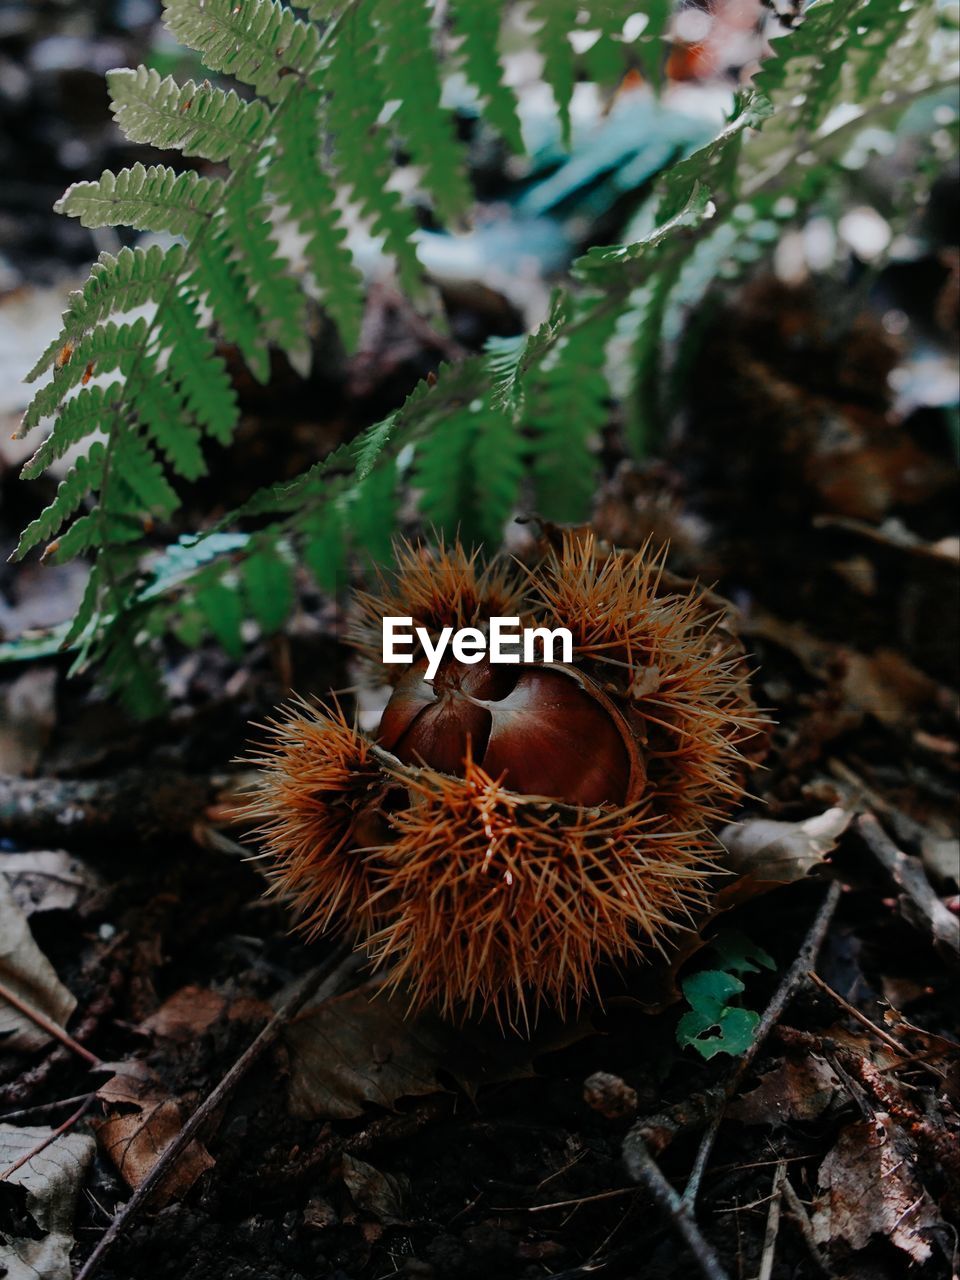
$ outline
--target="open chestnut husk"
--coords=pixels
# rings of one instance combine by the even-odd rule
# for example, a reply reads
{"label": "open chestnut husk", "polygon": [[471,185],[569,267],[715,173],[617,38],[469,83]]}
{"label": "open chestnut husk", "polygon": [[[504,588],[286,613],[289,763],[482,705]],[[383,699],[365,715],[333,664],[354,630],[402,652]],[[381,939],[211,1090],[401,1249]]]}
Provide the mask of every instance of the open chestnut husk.
{"label": "open chestnut husk", "polygon": [[256,758],[261,772],[251,803],[274,891],[291,898],[307,935],[342,927],[417,1007],[430,1004],[455,1017],[490,1010],[512,1023],[528,1024],[543,1004],[562,1010],[597,991],[597,968],[669,947],[671,936],[706,912],[717,847],[712,831],[740,800],[749,768],[762,750],[764,721],[751,700],[748,669],[722,600],[666,576],[662,554],[620,552],[599,546],[593,534],[569,531],[532,570],[497,559],[486,568],[460,547],[400,548],[396,572],[381,581],[379,593],[361,596],[353,641],[375,666],[383,616],[408,616],[435,635],[445,626],[483,628],[491,617],[513,614],[544,628],[568,627],[573,637],[572,662],[503,665],[445,657],[428,680],[425,661],[383,671],[394,687],[375,736],[361,734],[338,709],[296,703],[280,717]]}

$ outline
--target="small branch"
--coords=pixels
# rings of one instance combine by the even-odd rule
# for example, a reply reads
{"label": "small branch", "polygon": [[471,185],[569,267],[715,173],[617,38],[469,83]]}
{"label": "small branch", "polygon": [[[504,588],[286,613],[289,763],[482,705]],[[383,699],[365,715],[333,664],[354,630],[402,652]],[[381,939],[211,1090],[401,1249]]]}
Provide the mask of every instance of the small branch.
{"label": "small branch", "polygon": [[785,1178],[782,1185],[782,1192],[787,1212],[796,1225],[813,1260],[828,1280],[833,1280],[834,1274],[820,1249],[814,1233],[811,1221],[804,1205],[800,1200],[789,1179]]}
{"label": "small branch", "polygon": [[812,970],[807,973],[808,979],[819,989],[827,995],[842,1009],[867,1029],[876,1037],[890,1048],[899,1056],[904,1056],[904,1046],[893,1037],[847,1001],[835,991],[821,978]]}
{"label": "small branch", "polygon": [[354,958],[345,943],[310,975],[279,1009],[222,1079],[191,1115],[177,1135],[163,1151],[150,1171],[118,1213],[77,1275],[76,1280],[90,1280],[97,1270],[115,1241],[132,1223],[202,1126],[222,1104],[251,1068],[275,1041],[288,1021],[316,996],[331,994],[336,988],[342,969],[352,970]]}
{"label": "small branch", "polygon": [[775,1170],[764,1236],[763,1250],[757,1280],[771,1280],[780,1225],[782,1195],[786,1172],[786,1164],[782,1159]]}
{"label": "small branch", "polygon": [[793,964],[787,972],[762,1016],[753,1040],[728,1078],[720,1105],[704,1134],[683,1197],[686,1204],[693,1209],[710,1154],[727,1105],[734,1095],[763,1043],[811,969],[825,937],[841,894],[840,882],[833,881]]}
{"label": "small branch", "polygon": [[628,1172],[635,1181],[643,1183],[655,1201],[667,1216],[692,1253],[703,1276],[710,1280],[728,1280],[727,1274],[712,1248],[703,1237],[694,1219],[692,1207],[682,1199],[666,1179],[641,1139],[637,1136],[624,1153],[624,1160]]}
{"label": "small branch", "polygon": [[27,1152],[0,1173],[0,1183],[6,1180],[70,1129],[82,1118],[93,1102],[95,1095],[90,1093],[85,1099],[79,1108],[59,1126]]}
{"label": "small branch", "polygon": [[856,821],[857,829],[870,850],[911,904],[930,931],[934,944],[941,952],[945,951],[956,957],[960,952],[960,923],[936,895],[920,862],[899,849],[887,835],[874,814],[863,814]]}
{"label": "small branch", "polygon": [[26,1017],[42,1030],[94,1067],[101,1066],[101,1059],[79,1043],[62,1028],[44,1014],[26,1003],[9,988],[0,981],[0,997]]}

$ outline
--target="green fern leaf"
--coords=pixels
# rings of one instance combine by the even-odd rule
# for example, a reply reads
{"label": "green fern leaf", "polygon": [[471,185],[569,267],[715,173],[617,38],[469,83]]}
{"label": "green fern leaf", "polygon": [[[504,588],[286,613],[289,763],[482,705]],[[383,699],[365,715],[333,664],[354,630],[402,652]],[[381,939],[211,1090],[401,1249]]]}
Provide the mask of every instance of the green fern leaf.
{"label": "green fern leaf", "polygon": [[480,540],[493,547],[501,545],[506,521],[515,509],[525,469],[525,455],[529,446],[508,414],[485,406],[475,426],[472,456],[474,505],[477,515],[477,533]]}
{"label": "green fern leaf", "polygon": [[117,477],[116,484],[124,486],[134,496],[133,510],[142,507],[145,512],[166,515],[175,510],[179,503],[178,497],[163,474],[163,469],[145,440],[133,430],[123,431],[116,439],[111,467]]}
{"label": "green fern leaf", "polygon": [[363,282],[345,245],[346,233],[340,223],[335,201],[335,191],[320,164],[318,129],[321,95],[314,89],[303,89],[291,97],[277,121],[278,149],[272,157],[268,179],[272,189],[306,238],[306,255],[319,290],[322,304],[336,324],[345,345],[351,349],[358,341],[363,305]]}
{"label": "green fern leaf", "polygon": [[346,540],[341,511],[334,502],[329,502],[321,509],[311,513],[300,524],[303,559],[321,589],[330,592],[336,592],[346,559]]}
{"label": "green fern leaf", "polygon": [[116,174],[107,169],[98,181],[74,183],[55,206],[56,211],[78,219],[86,228],[125,225],[138,229],[193,237],[214,214],[222,202],[224,185],[221,180],[202,177],[191,171],[178,174],[167,166],[144,166],[139,163]]}
{"label": "green fern leaf", "polygon": [[186,410],[171,381],[167,380],[155,365],[149,364],[144,371],[143,386],[137,397],[136,412],[149,437],[167,460],[175,472],[189,480],[195,480],[206,472],[201,446],[200,430],[190,419],[190,412]]}
{"label": "green fern leaf", "polygon": [[257,94],[273,101],[280,101],[291,87],[313,68],[319,52],[319,37],[315,28],[297,18],[294,13],[276,0],[164,0],[164,22],[178,40],[199,52],[206,66],[229,75],[253,87]]}
{"label": "green fern leaf", "polygon": [[557,108],[564,146],[569,147],[571,136],[570,108],[576,76],[576,63],[574,50],[569,37],[577,27],[577,18],[580,7],[579,0],[535,0],[530,9],[530,17],[540,23],[537,35],[537,43],[544,60],[544,78],[551,88]]}
{"label": "green fern leaf", "polygon": [[234,91],[217,89],[208,84],[200,85],[189,79],[182,87],[170,76],[162,78],[157,71],[141,65],[136,69],[118,69],[108,73],[107,80],[113,116],[126,137],[135,142],[148,143],[165,150],[176,149],[189,156],[198,156],[213,161],[225,161],[252,152],[263,137],[269,124],[269,113],[260,101],[243,102]]}
{"label": "green fern leaf", "polygon": [[244,561],[242,567],[244,590],[252,614],[265,634],[273,634],[283,625],[293,608],[295,601],[295,591],[293,571],[288,560],[275,542],[260,540],[255,544],[256,548]]}
{"label": "green fern leaf", "polygon": [[260,383],[266,383],[270,375],[270,356],[263,340],[259,313],[248,297],[247,287],[240,269],[231,258],[232,247],[225,231],[217,230],[207,235],[193,246],[196,266],[189,280],[190,289],[209,306],[224,337],[237,346],[249,371]]}
{"label": "green fern leaf", "polygon": [[102,443],[98,441],[93,443],[88,453],[79,457],[74,466],[59,485],[54,499],[23,532],[13,558],[19,560],[31,549],[41,542],[50,540],[65,522],[76,510],[88,494],[99,487],[103,474],[106,451]]}
{"label": "green fern leaf", "polygon": [[245,646],[242,633],[244,618],[244,602],[238,591],[225,583],[220,575],[207,573],[197,578],[194,597],[196,605],[203,616],[211,633],[228,655],[238,661],[243,657]]}
{"label": "green fern leaf", "polygon": [[473,414],[468,410],[451,417],[418,449],[415,459],[415,483],[421,491],[417,506],[427,521],[446,534],[453,536],[459,533],[468,541],[477,537],[472,482]]}
{"label": "green fern leaf", "polygon": [[378,38],[368,5],[358,5],[346,12],[339,29],[334,55],[317,76],[318,87],[331,95],[327,107],[327,122],[332,134],[335,161],[339,176],[362,214],[370,220],[372,234],[382,237],[385,252],[396,260],[399,277],[404,290],[414,297],[422,291],[421,270],[411,238],[417,228],[416,220],[397,192],[385,189],[385,179],[394,165],[388,131],[380,120],[385,98],[377,70]]}
{"label": "green fern leaf", "polygon": [[148,334],[148,322],[142,317],[130,324],[117,325],[111,322],[91,331],[74,349],[67,363],[55,371],[52,379],[38,389],[24,414],[18,436],[24,436],[45,417],[54,413],[69,391],[94,374],[101,375],[123,367],[128,358],[137,354],[142,350]]}
{"label": "green fern leaf", "polygon": [[247,171],[241,180],[232,183],[225,201],[226,229],[238,255],[238,263],[247,283],[249,295],[261,314],[267,334],[295,361],[309,353],[303,293],[289,274],[289,265],[281,255],[271,233],[270,210],[266,202],[264,175]]}
{"label": "green fern leaf", "polygon": [[388,563],[392,557],[394,531],[396,527],[397,489],[397,472],[394,458],[386,458],[358,485],[354,486],[349,495],[349,503],[345,506],[344,522],[350,531],[352,543],[368,554],[374,564]]}
{"label": "green fern leaf", "polygon": [[463,39],[457,55],[468,81],[475,87],[482,99],[484,114],[490,123],[500,134],[508,148],[515,153],[522,153],[524,149],[515,96],[503,81],[503,72],[498,53],[501,13],[498,4],[477,3],[473,0],[455,0],[450,9],[455,32]]}
{"label": "green fern leaf", "polygon": [[437,60],[432,48],[431,16],[432,8],[427,0],[390,0],[376,9],[384,49],[378,68],[386,101],[397,101],[397,107],[390,121],[406,145],[414,162],[422,169],[424,190],[432,197],[440,218],[448,224],[456,222],[470,206],[472,196],[465,174],[461,150],[454,137],[451,117],[441,107],[441,90]]}
{"label": "green fern leaf", "polygon": [[59,336],[50,344],[27,376],[28,383],[34,381],[52,365],[68,346],[75,346],[87,330],[102,321],[109,315],[133,309],[158,298],[164,286],[176,279],[183,267],[184,247],[176,243],[166,248],[154,244],[146,249],[125,247],[115,256],[103,252],[92,268],[90,276],[82,289],[71,293]]}
{"label": "green fern leaf", "polygon": [[23,466],[21,476],[25,479],[35,479],[53,462],[62,456],[83,438],[99,430],[106,430],[121,397],[123,384],[115,382],[104,388],[97,386],[83,389],[65,404],[60,414],[56,428],[38,450]]}
{"label": "green fern leaf", "polygon": [[205,430],[222,444],[228,444],[238,421],[237,401],[223,359],[216,354],[214,345],[200,323],[195,302],[187,295],[175,295],[168,299],[160,318],[161,341],[169,347],[167,369],[194,418]]}
{"label": "green fern leaf", "polygon": [[606,349],[615,327],[618,311],[598,308],[595,313],[581,312],[569,334],[554,351],[551,365],[528,385],[524,417],[535,435],[533,467],[537,511],[548,519],[567,521],[587,518],[599,468],[595,441],[606,419],[609,391],[604,373]]}

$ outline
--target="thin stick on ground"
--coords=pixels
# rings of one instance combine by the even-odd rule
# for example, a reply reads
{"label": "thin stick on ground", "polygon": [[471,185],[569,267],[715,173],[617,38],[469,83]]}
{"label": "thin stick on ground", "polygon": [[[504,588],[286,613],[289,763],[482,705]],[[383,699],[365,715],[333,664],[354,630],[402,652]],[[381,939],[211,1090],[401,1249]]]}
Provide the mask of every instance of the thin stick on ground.
{"label": "thin stick on ground", "polygon": [[904,1046],[829,986],[821,977],[811,970],[807,975],[808,979],[819,989],[827,995],[844,1011],[867,1029],[884,1044],[900,1056],[905,1056]]}
{"label": "thin stick on ground", "polygon": [[757,1280],[771,1280],[776,1251],[776,1246],[779,1234],[783,1188],[786,1171],[785,1161],[780,1160],[775,1171],[764,1237],[763,1250]]}
{"label": "thin stick on ground", "polygon": [[684,1201],[667,1180],[640,1137],[636,1136],[624,1153],[625,1165],[630,1176],[643,1183],[690,1250],[702,1275],[709,1280],[728,1280],[728,1276],[713,1249],[702,1235],[694,1219],[692,1205]]}
{"label": "thin stick on ground", "polygon": [[[692,1209],[695,1204],[701,1182],[727,1105],[735,1094],[763,1043],[800,987],[813,965],[827,932],[842,891],[839,882],[833,880],[794,962],[787,972],[762,1016],[753,1040],[738,1062],[725,1085],[720,1105],[704,1133],[683,1197],[686,1204]],[[629,1134],[624,1147],[632,1140]]]}
{"label": "thin stick on ground", "polygon": [[201,1127],[215,1112],[250,1069],[278,1037],[286,1023],[312,999],[333,994],[342,978],[357,967],[358,959],[344,943],[324,963],[312,972],[282,1006],[188,1119],[180,1131],[164,1150],[150,1171],[117,1214],[78,1274],[75,1280],[91,1280],[114,1242],[132,1223]]}
{"label": "thin stick on ground", "polygon": [[863,814],[856,821],[857,830],[873,854],[915,909],[931,933],[935,946],[956,956],[960,951],[960,923],[936,895],[919,860],[904,853],[889,837],[873,814]]}
{"label": "thin stick on ground", "polygon": [[824,1256],[816,1239],[811,1221],[806,1208],[800,1200],[789,1179],[785,1178],[782,1187],[783,1198],[787,1212],[794,1222],[802,1237],[813,1260],[825,1276],[833,1280],[835,1275]]}
{"label": "thin stick on ground", "polygon": [[55,1129],[51,1131],[32,1148],[20,1157],[0,1173],[0,1182],[5,1181],[69,1130],[80,1120],[92,1104],[95,1095],[91,1094],[86,1097],[81,1106]]}
{"label": "thin stick on ground", "polygon": [[56,1023],[40,1011],[25,1002],[3,983],[0,981],[0,997],[48,1034],[94,1067],[102,1065],[101,1059],[78,1042]]}

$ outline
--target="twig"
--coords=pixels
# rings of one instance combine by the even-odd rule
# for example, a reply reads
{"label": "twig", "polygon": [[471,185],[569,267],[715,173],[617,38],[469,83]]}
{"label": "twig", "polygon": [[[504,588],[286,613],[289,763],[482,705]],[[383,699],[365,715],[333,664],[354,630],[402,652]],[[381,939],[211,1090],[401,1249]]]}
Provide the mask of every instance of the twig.
{"label": "twig", "polygon": [[807,975],[809,980],[833,1000],[842,1009],[867,1029],[875,1036],[895,1052],[899,1056],[903,1056],[905,1052],[903,1045],[835,991],[818,975],[812,969]]}
{"label": "twig", "polygon": [[873,814],[863,814],[856,821],[856,827],[870,850],[917,911],[932,933],[934,944],[941,950],[947,950],[955,955],[960,953],[960,923],[936,895],[920,862],[907,855],[894,844]]}
{"label": "twig", "polygon": [[692,1206],[682,1199],[666,1179],[638,1134],[624,1152],[625,1165],[631,1177],[644,1184],[689,1248],[703,1276],[710,1280],[728,1280],[728,1276],[712,1248],[703,1237],[694,1219]]}
{"label": "twig", "polygon": [[95,1095],[90,1093],[85,1099],[82,1104],[75,1112],[28,1151],[0,1173],[0,1182],[5,1181],[22,1167],[52,1144],[56,1139],[69,1130],[82,1118],[93,1102]]}
{"label": "twig", "polygon": [[686,1204],[693,1209],[708,1160],[727,1105],[734,1095],[764,1041],[799,988],[812,966],[821,947],[841,894],[840,882],[833,881],[793,964],[787,972],[762,1016],[754,1038],[728,1079],[723,1091],[721,1103],[703,1136],[683,1197]]}
{"label": "twig", "polygon": [[757,1280],[771,1280],[772,1273],[780,1224],[782,1195],[786,1171],[785,1163],[781,1160],[778,1164],[774,1174],[771,1196],[764,1236],[763,1250]]}
{"label": "twig", "polygon": [[96,1055],[79,1043],[62,1028],[40,1011],[27,1004],[8,987],[0,981],[0,997],[48,1034],[76,1054],[88,1062],[91,1066],[97,1067],[101,1066],[101,1060]]}
{"label": "twig", "polygon": [[95,1095],[86,1093],[46,1103],[37,1104],[0,1114],[0,1123],[4,1123],[30,1115],[34,1115],[54,1110],[86,1100]]}
{"label": "twig", "polygon": [[131,1224],[200,1128],[225,1100],[244,1076],[278,1037],[287,1021],[316,996],[335,989],[342,967],[352,967],[354,959],[345,943],[310,975],[279,1009],[217,1085],[190,1116],[178,1134],[163,1151],[150,1171],[115,1217],[75,1279],[90,1280],[115,1241]]}
{"label": "twig", "polygon": [[812,1224],[805,1207],[799,1198],[789,1179],[785,1177],[782,1187],[783,1196],[788,1214],[796,1225],[813,1260],[828,1279],[833,1280],[834,1274],[823,1254],[815,1237]]}

